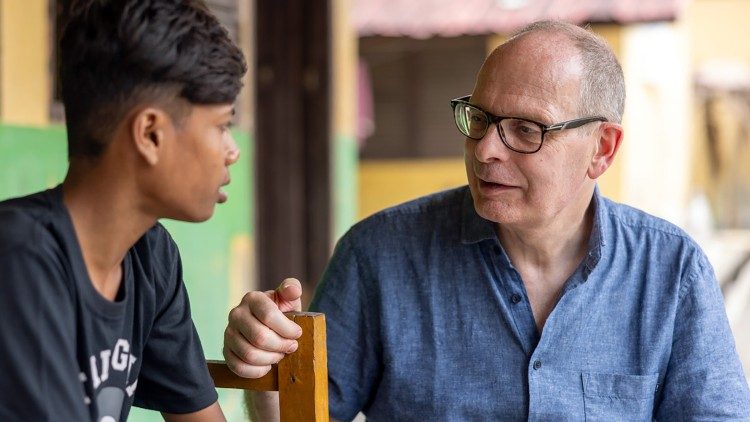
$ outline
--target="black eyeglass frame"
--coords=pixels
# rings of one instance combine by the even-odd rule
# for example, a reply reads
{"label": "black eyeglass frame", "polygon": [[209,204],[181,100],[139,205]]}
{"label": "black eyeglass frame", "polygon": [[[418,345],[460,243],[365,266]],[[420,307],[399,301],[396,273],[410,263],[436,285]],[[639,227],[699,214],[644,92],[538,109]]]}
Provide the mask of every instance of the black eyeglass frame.
{"label": "black eyeglass frame", "polygon": [[[606,122],[609,120],[602,116],[593,116],[574,119],[550,125],[547,125],[530,119],[510,116],[496,116],[469,102],[471,96],[467,95],[450,101],[451,107],[454,113],[454,122],[461,133],[470,139],[481,140],[486,134],[491,124],[494,123],[498,132],[499,137],[506,147],[515,152],[525,154],[532,154],[538,152],[541,148],[544,142],[544,135],[548,132],[561,131],[561,130],[577,128],[589,123],[596,122]],[[509,145],[500,129],[500,122],[506,119],[515,119],[533,123],[542,128],[541,136],[541,140],[537,149],[533,151],[527,151],[519,150]],[[456,118],[455,109],[460,104],[466,104],[482,112],[485,116],[488,123],[486,128],[480,137],[476,138],[464,133],[461,129]]]}

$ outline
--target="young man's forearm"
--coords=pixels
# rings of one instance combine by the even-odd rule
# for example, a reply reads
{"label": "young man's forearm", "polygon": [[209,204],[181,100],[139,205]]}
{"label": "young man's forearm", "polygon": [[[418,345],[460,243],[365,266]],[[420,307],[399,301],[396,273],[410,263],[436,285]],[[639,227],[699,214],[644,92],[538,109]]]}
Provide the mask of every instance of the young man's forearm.
{"label": "young man's forearm", "polygon": [[[280,420],[279,401],[279,397],[278,392],[268,392],[246,391],[245,398],[249,416],[251,421],[276,422]],[[330,418],[330,422],[338,422],[336,419]]]}
{"label": "young man's forearm", "polygon": [[279,393],[274,391],[272,392],[246,391],[245,396],[246,404],[251,421],[263,421],[276,422],[280,420],[279,401]]}

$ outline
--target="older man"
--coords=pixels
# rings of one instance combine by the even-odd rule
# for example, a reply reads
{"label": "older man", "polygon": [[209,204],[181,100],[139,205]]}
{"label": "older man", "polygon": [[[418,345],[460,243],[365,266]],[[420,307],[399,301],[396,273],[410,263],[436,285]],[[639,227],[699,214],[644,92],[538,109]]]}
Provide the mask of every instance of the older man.
{"label": "older man", "polygon": [[[750,418],[750,394],[733,342],[715,276],[703,252],[684,232],[667,222],[601,197],[595,183],[611,164],[622,141],[621,119],[625,97],[622,70],[610,48],[593,33],[569,24],[544,21],[527,27],[491,53],[480,70],[472,96],[451,101],[457,126],[464,136],[468,185],[385,210],[356,225],[339,242],[310,308],[327,314],[331,416],[348,421],[361,410],[372,420],[569,420],[727,419]],[[299,329],[280,314],[299,307],[300,286],[296,280],[285,280],[276,292],[252,292],[231,312],[224,353],[237,374],[256,377],[294,348]],[[273,396],[256,397],[259,411],[269,411]]]}

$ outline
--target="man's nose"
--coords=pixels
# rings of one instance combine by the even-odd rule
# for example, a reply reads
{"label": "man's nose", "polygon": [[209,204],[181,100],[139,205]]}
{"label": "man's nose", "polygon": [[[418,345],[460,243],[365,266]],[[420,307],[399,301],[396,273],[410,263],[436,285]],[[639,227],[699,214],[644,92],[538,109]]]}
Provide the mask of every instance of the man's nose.
{"label": "man's nose", "polygon": [[477,160],[484,163],[496,161],[507,161],[512,151],[504,144],[501,138],[496,124],[491,124],[483,138],[477,141],[476,142],[474,153]]}

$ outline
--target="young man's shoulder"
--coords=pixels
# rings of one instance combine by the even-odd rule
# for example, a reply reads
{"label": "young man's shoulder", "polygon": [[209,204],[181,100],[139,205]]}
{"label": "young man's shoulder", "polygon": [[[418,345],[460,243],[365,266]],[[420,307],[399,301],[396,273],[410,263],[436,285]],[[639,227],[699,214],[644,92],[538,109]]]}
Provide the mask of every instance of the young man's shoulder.
{"label": "young man's shoulder", "polygon": [[177,253],[177,247],[175,242],[165,227],[159,222],[157,222],[140,238],[136,244],[136,246],[142,245],[148,247],[151,251],[155,251],[171,253]]}
{"label": "young man's shoulder", "polygon": [[35,303],[41,295],[58,295],[66,293],[72,293],[73,289],[68,279],[70,265],[67,258],[64,238],[69,237],[61,230],[59,208],[55,204],[54,189],[26,196],[0,201],[0,278],[3,295],[23,303]]}
{"label": "young man's shoulder", "polygon": [[165,260],[173,265],[179,257],[179,253],[178,248],[174,240],[168,231],[161,223],[158,222],[148,230],[136,243],[133,247],[140,258],[147,258],[161,260]]}
{"label": "young man's shoulder", "polygon": [[37,249],[46,241],[51,240],[50,226],[57,217],[53,206],[52,191],[43,191],[31,195],[9,199],[0,202],[0,254],[29,247]]}

